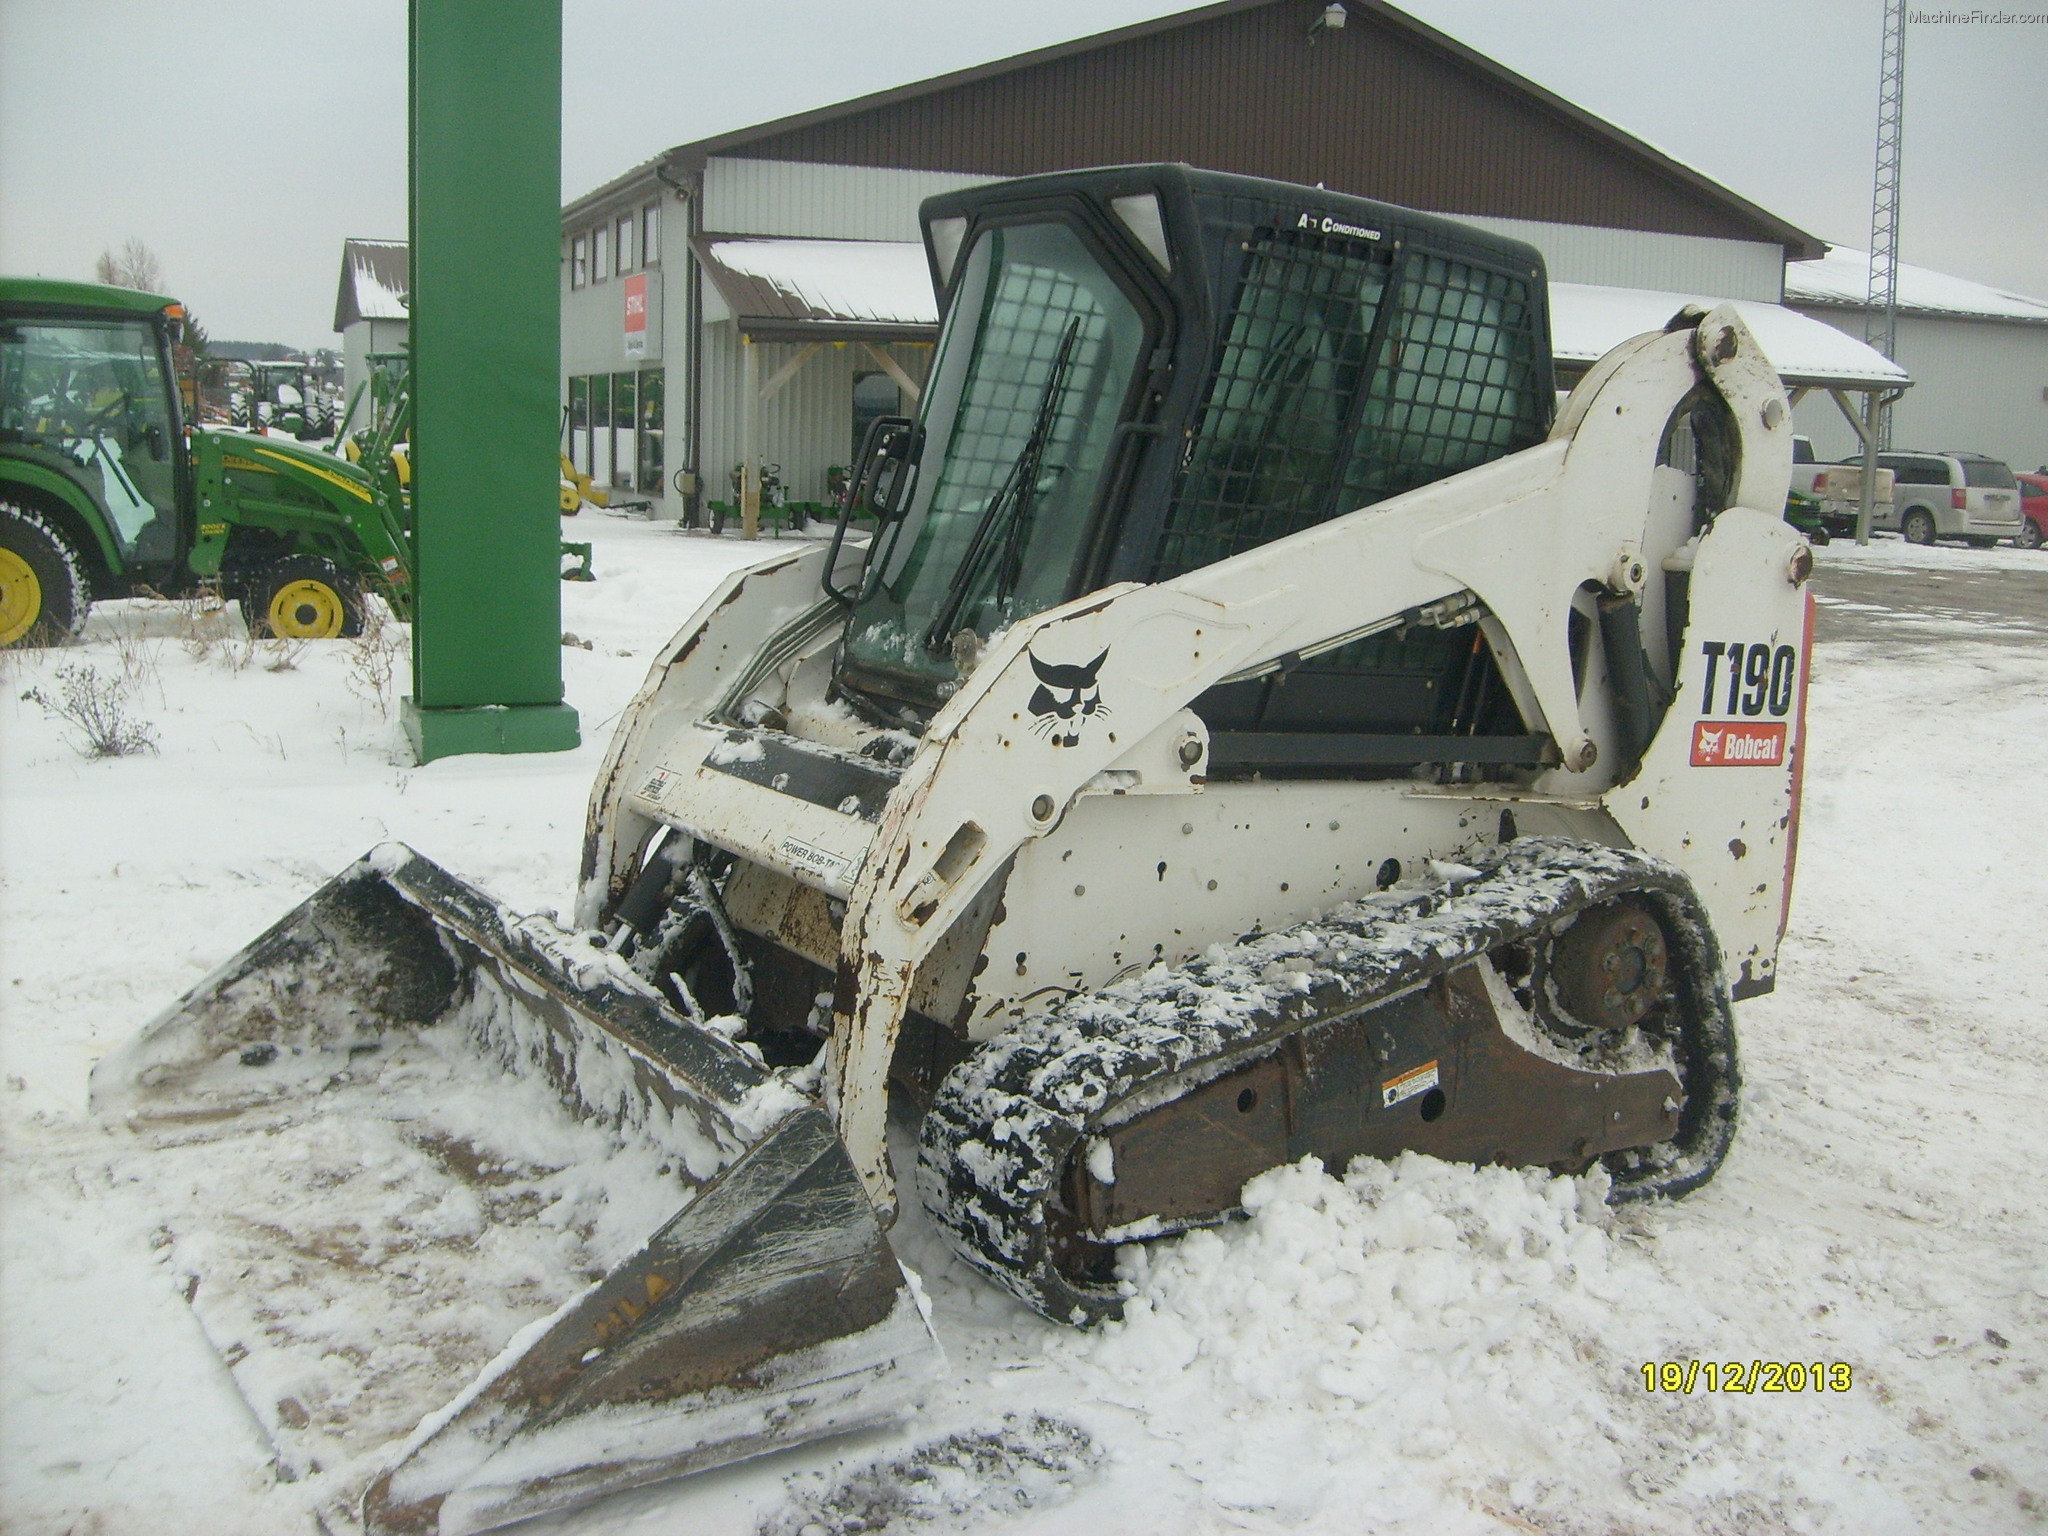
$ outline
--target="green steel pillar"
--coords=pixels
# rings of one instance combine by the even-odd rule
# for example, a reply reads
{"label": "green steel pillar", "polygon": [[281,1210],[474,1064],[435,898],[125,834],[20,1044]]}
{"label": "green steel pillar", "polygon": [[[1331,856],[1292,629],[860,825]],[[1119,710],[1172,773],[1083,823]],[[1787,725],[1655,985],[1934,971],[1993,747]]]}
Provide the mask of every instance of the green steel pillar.
{"label": "green steel pillar", "polygon": [[562,699],[557,434],[561,0],[410,0],[410,340],[412,359],[416,611],[413,638],[413,692],[403,708],[406,728],[420,762],[460,753],[564,750],[579,744],[578,716]]}

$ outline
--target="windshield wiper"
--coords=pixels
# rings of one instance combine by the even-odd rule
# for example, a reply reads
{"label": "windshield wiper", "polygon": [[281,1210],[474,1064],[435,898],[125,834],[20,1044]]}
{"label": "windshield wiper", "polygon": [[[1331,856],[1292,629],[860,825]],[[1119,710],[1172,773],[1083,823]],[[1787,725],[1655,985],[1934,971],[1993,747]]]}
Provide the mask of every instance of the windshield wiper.
{"label": "windshield wiper", "polygon": [[[923,638],[928,651],[938,655],[949,651],[954,627],[991,552],[1000,547],[1004,558],[998,572],[998,597],[1013,591],[1021,573],[1023,538],[1042,475],[1044,456],[1057,423],[1071,375],[1072,358],[1079,338],[1082,317],[1071,318],[1058,346],[1029,433],[1002,484],[990,499],[976,525],[938,611]],[[1000,546],[993,536],[1000,525],[1003,533]],[[1001,522],[1007,510],[1009,522]]]}

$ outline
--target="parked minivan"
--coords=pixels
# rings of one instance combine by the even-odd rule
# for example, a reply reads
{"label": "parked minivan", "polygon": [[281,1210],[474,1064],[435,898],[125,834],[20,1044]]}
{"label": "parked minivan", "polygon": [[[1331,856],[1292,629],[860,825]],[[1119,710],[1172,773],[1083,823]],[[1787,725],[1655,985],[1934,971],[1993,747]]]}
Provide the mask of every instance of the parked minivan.
{"label": "parked minivan", "polygon": [[1881,507],[1873,519],[1876,528],[1900,532],[1909,543],[1928,545],[1940,539],[1960,539],[1978,547],[1989,547],[2002,539],[2017,539],[2022,527],[2017,480],[2007,464],[1973,452],[1945,451],[1936,453],[1890,452],[1879,454],[1878,463],[1895,474],[1894,500],[1888,516]]}

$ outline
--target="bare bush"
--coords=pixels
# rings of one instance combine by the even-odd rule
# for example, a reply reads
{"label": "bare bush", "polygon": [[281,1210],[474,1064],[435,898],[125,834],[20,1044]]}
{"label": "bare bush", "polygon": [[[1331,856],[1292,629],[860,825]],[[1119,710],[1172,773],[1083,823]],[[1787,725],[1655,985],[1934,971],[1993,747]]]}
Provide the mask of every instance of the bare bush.
{"label": "bare bush", "polygon": [[179,615],[179,643],[195,661],[208,660],[219,648],[227,651],[230,670],[238,671],[247,664],[245,659],[238,664],[233,654],[238,628],[232,610],[218,579],[204,580],[187,596],[173,600]]}
{"label": "bare bush", "polygon": [[[121,685],[125,693],[138,694],[153,686],[163,703],[159,662],[164,645],[162,637],[151,634],[149,624],[130,610],[103,610],[104,633],[114,646],[121,669]],[[149,588],[138,589],[143,595],[154,596]]]}
{"label": "bare bush", "polygon": [[57,695],[54,699],[40,687],[30,687],[20,698],[38,705],[47,715],[64,723],[74,734],[74,746],[88,758],[119,757],[158,750],[155,726],[128,716],[129,696],[135,684],[118,677],[105,677],[92,665],[64,665],[56,668]]}
{"label": "bare bush", "polygon": [[347,682],[350,689],[376,707],[381,717],[388,718],[400,662],[408,649],[407,633],[390,616],[389,611],[382,602],[365,602],[363,633],[350,643],[350,662]]}
{"label": "bare bush", "polygon": [[294,641],[280,638],[274,638],[263,642],[266,655],[265,670],[272,673],[294,671],[310,642],[303,640]]}

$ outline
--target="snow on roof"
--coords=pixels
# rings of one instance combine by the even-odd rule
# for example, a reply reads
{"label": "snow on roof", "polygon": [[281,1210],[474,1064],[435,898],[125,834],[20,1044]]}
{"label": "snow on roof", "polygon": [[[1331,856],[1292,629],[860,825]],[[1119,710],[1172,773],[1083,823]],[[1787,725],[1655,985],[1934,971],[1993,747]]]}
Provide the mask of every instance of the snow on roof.
{"label": "snow on roof", "polygon": [[[1787,384],[1859,388],[1875,383],[1896,386],[1912,382],[1905,370],[1859,340],[1818,319],[1767,302],[1740,300],[1731,301]],[[1726,301],[1708,296],[1560,282],[1550,284],[1553,356],[1564,367],[1588,365],[1631,336],[1661,329],[1687,303],[1708,307]]]}
{"label": "snow on roof", "polygon": [[[1898,267],[1898,300],[1901,311],[2018,320],[2048,323],[2048,300],[2029,297],[1903,262]],[[1785,302],[1866,307],[1870,262],[1870,254],[1845,247],[1831,247],[1826,258],[1788,263],[1785,270]]]}
{"label": "snow on roof", "polygon": [[701,252],[723,297],[743,319],[761,318],[796,323],[936,327],[939,315],[923,245],[913,242],[783,239],[733,239],[704,242]]}
{"label": "snow on roof", "polygon": [[407,242],[357,239],[345,240],[334,328],[339,331],[361,319],[388,320],[409,318],[407,291],[409,283],[409,255]]}
{"label": "snow on roof", "polygon": [[[788,239],[727,239],[704,242],[699,251],[722,294],[750,331],[765,321],[796,327],[830,327],[835,324],[937,327],[938,313],[923,247],[917,243]],[[1870,347],[1825,322],[1770,303],[1742,300],[1734,303],[1787,383],[1854,387],[1911,383],[1906,371]],[[1711,296],[1558,282],[1550,285],[1553,355],[1562,366],[1589,365],[1624,340],[1658,329],[1688,303],[1709,307],[1722,301]]]}

